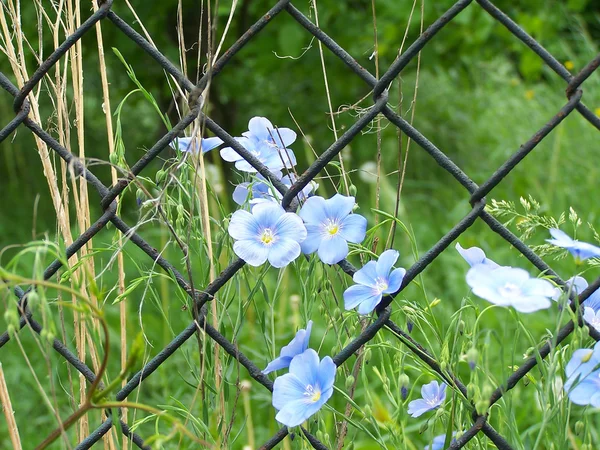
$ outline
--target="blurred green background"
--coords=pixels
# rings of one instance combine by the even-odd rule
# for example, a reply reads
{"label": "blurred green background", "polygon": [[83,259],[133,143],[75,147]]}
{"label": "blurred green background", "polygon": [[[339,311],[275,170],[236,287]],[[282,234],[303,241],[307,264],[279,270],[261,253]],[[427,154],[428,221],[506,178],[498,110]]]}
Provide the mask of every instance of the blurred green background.
{"label": "blurred green background", "polygon": [[[477,4],[471,4],[422,50],[416,104],[412,104],[417,76],[417,60],[412,61],[390,88],[390,103],[409,120],[414,108],[414,126],[478,183],[483,182],[566,103],[565,82]],[[334,142],[317,41],[284,12],[278,16],[231,61],[211,83],[209,115],[233,135],[241,135],[252,116],[266,116],[277,126],[303,130],[293,147],[301,173],[314,158],[307,139],[318,155]],[[597,224],[599,211],[596,200],[600,147],[597,130],[574,112],[555,130],[487,197],[516,202],[530,195],[542,204],[539,213],[556,217],[573,207],[585,223]],[[22,127],[0,146],[0,245],[2,266],[17,252],[14,246],[55,234],[56,219],[31,132]],[[411,143],[398,217],[415,235],[412,250],[407,234],[399,231],[395,246],[401,253],[401,265],[408,268],[415,254],[421,255],[470,210],[468,193],[422,149]],[[500,1],[495,3],[546,48],[574,74],[598,53],[600,34],[600,4],[591,0],[535,1],[520,2]],[[107,21],[103,27],[113,109],[135,87],[111,47],[117,48],[173,124],[178,120],[172,92],[163,69]],[[367,69],[375,74],[372,5],[370,1],[322,2],[318,2],[320,26]],[[408,26],[405,49],[419,36],[419,4],[410,23],[412,1],[376,0],[379,67],[382,74],[395,58]],[[91,32],[82,38],[85,81],[86,151],[88,158],[108,159],[95,33]],[[324,50],[330,94],[339,134],[352,125],[371,101],[368,87],[328,50]],[[358,210],[374,224],[377,123],[353,140],[343,152],[344,163],[357,190]],[[167,131],[152,106],[139,93],[128,98],[121,115],[126,159],[130,166]],[[437,309],[442,329],[467,293],[464,283],[465,265],[452,250],[443,253],[421,281],[427,288],[429,300],[443,299]],[[136,12],[158,48],[174,63],[180,61],[177,32],[177,2],[134,2]],[[398,133],[392,125],[382,118],[382,151],[381,210],[394,213],[398,175]],[[150,357],[189,321],[178,309],[181,295],[161,286],[175,298],[168,323],[163,315],[166,300],[155,296],[151,312],[144,310],[145,331],[156,338]],[[479,221],[459,240],[463,246],[480,245],[500,264],[530,266]],[[189,78],[196,80],[197,32],[201,14],[200,2],[182,1]],[[223,48],[227,48],[272,5],[268,2],[240,0]],[[226,206],[238,177],[213,151],[207,158],[215,167],[208,180]],[[172,373],[165,370],[151,380],[141,396],[145,400],[182,399],[185,383],[173,390]],[[600,77],[595,73],[583,84],[583,103],[600,115]],[[126,247],[128,281],[149,268],[140,251],[131,246]],[[123,196],[123,218],[132,225],[142,216],[133,190]],[[423,20],[426,28],[454,2],[446,0],[425,3]],[[35,49],[36,8],[25,2],[22,7],[24,29]],[[10,356],[0,352],[9,381],[28,380],[19,370],[6,371],[7,364],[24,365],[20,355]],[[11,96],[0,91],[0,126],[13,117]],[[483,320],[481,327],[503,326],[503,335],[513,335],[503,312]],[[550,313],[540,313],[541,320],[529,331],[537,338],[553,327]],[[46,130],[54,127],[52,102],[42,95],[41,108]],[[193,366],[194,343],[177,359],[179,372]],[[157,247],[164,240],[165,230],[145,228],[142,235]],[[230,10],[230,2],[219,2],[217,36],[221,33]],[[117,1],[112,9],[139,31],[131,12]],[[571,261],[550,261],[566,279],[574,273]],[[522,355],[531,343],[515,343],[503,348],[505,355]],[[108,166],[97,163],[91,168],[105,184],[111,184]],[[51,431],[54,421],[50,415],[31,419],[44,430]],[[142,174],[152,179],[165,161],[156,159]],[[320,178],[319,196],[333,195],[332,183]],[[242,349],[259,362],[265,354],[242,342]],[[128,299],[135,315],[143,292],[134,291]],[[92,220],[101,214],[96,194],[91,192]],[[115,310],[108,315],[117,345],[118,320]],[[0,54],[0,70],[13,80],[6,56]],[[537,420],[524,410],[515,421],[526,425]],[[35,410],[35,402],[17,405],[22,416]],[[584,225],[577,237],[593,241],[593,231]],[[315,17],[307,3],[294,4],[314,21]],[[404,295],[411,301],[425,293],[415,287]],[[100,234],[96,242],[110,241],[114,229]],[[265,407],[270,400],[265,390],[255,397]],[[547,236],[541,232],[530,241],[540,245]],[[324,347],[328,352],[340,339],[330,339]],[[204,267],[198,277],[201,285],[208,276]],[[47,34],[46,50],[52,48],[51,36]],[[37,66],[30,53],[30,73]],[[110,271],[102,282],[110,287]],[[243,337],[253,336],[256,330],[245,331]],[[21,430],[33,439],[37,432]],[[403,152],[406,148],[406,137],[401,135]],[[170,149],[162,156],[171,157],[176,154]],[[110,257],[99,255],[99,265]]]}

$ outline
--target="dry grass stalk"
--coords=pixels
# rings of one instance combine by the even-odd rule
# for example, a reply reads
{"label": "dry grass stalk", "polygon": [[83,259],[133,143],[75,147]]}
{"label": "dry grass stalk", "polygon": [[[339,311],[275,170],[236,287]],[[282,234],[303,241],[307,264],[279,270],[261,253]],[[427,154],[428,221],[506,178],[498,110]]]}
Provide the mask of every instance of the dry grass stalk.
{"label": "dry grass stalk", "polygon": [[15,420],[14,413],[4,375],[1,362],[0,365],[0,406],[2,407],[7,423],[9,436],[14,450],[21,450],[21,443],[17,425]]}

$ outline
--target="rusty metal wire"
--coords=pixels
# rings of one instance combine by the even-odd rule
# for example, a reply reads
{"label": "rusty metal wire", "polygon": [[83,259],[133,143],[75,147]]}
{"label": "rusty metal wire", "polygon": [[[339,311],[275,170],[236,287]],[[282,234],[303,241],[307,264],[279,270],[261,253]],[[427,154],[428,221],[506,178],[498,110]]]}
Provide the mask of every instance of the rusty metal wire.
{"label": "rusty metal wire", "polygon": [[[466,189],[472,210],[417,261],[407,272],[399,291],[385,298],[377,309],[377,318],[353,341],[334,356],[333,360],[338,367],[384,328],[395,337],[443,379],[469,400],[466,386],[447,368],[442,368],[430,352],[390,319],[393,299],[443,251],[478,219],[522,253],[536,268],[553,278],[558,285],[565,286],[565,282],[537,255],[497,220],[484,210],[486,203],[485,196],[556,127],[574,110],[600,131],[600,119],[583,104],[581,85],[600,65],[600,54],[574,76],[523,29],[488,0],[475,0],[488,13],[541,58],[545,64],[566,82],[566,104],[479,187],[446,155],[387,104],[388,87],[436,34],[474,0],[458,1],[423,32],[378,80],[288,0],[280,0],[239,38],[210,68],[196,86],[189,80],[170,61],[112,10],[112,0],[104,0],[96,11],[44,61],[20,90],[4,74],[0,73],[0,86],[14,97],[15,118],[0,131],[0,143],[21,125],[27,127],[50,147],[96,190],[104,212],[89,229],[83,232],[65,251],[68,259],[110,222],[161,267],[173,275],[177,283],[195,302],[195,319],[138,372],[127,383],[115,396],[117,401],[123,401],[147,378],[191,337],[201,329],[230,355],[246,368],[250,377],[270,391],[274,385],[250,359],[243,354],[234,344],[205,321],[203,306],[246,264],[240,259],[234,260],[212,283],[198,290],[172,265],[118,216],[115,200],[146,166],[157,157],[188,125],[198,120],[240,154],[283,194],[282,206],[290,211],[296,207],[295,197],[314,177],[380,113],[430,155],[436,163],[449,173]],[[214,121],[201,112],[201,93],[211,79],[217,76],[236,54],[278,15],[286,12],[309,33],[320,41],[373,91],[373,105],[301,175],[289,190],[265,167]],[[100,20],[110,22],[149,55],[190,94],[190,112],[184,117],[148,151],[115,186],[107,187],[74,155],[29,118],[30,107],[27,97],[60,58]],[[559,331],[552,342],[546,343],[539,351],[539,355],[532,356],[492,393],[489,400],[492,405],[505,395],[581,323],[570,322]],[[488,423],[486,415],[478,415],[471,401],[473,425],[450,446],[451,450],[461,448],[481,431],[500,449],[512,449],[512,445]],[[60,341],[55,338],[53,348],[91,383],[95,380],[95,373]],[[22,314],[20,325],[41,333],[42,325],[34,319],[27,307],[27,293],[16,287],[15,292]],[[114,417],[110,417],[79,444],[76,449],[89,449],[112,428]],[[120,430],[139,448],[150,448],[122,420]],[[289,434],[284,426],[260,448],[272,449]],[[600,277],[572,302],[573,309],[600,286]],[[328,448],[303,428],[302,434],[315,449]],[[43,279],[50,279],[63,264],[56,259],[45,271]],[[351,277],[357,269],[345,260],[338,265]],[[0,336],[0,348],[9,341],[10,337],[7,331]],[[590,336],[600,341],[600,334],[590,327]]]}

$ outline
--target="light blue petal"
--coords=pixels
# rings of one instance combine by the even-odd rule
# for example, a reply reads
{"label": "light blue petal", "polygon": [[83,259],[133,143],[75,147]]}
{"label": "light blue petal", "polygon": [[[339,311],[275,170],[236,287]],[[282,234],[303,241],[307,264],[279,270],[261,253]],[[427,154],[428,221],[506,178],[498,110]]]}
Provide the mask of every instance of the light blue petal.
{"label": "light blue petal", "polygon": [[366,233],[367,224],[367,220],[362,216],[358,214],[350,214],[342,221],[339,232],[340,236],[349,242],[356,243],[360,243],[364,240]]}
{"label": "light blue petal", "polygon": [[436,401],[439,397],[440,388],[437,381],[435,380],[431,382],[422,386],[421,390],[421,394],[424,399],[431,402]]}
{"label": "light blue petal", "polygon": [[[337,368],[331,357],[327,356],[321,360],[319,367],[318,376],[318,384],[321,389],[323,399],[323,393],[332,389],[332,387],[335,381],[336,372]],[[322,402],[324,403],[327,399]]]}
{"label": "light blue petal", "polygon": [[303,343],[302,352],[306,351],[308,349],[309,341],[312,329],[313,321],[309,320],[307,324],[306,332],[304,334],[304,339]]}
{"label": "light blue petal", "polygon": [[317,403],[308,403],[303,399],[288,404],[282,409],[279,412],[276,416],[277,421],[289,427],[297,426],[301,424],[320,409],[320,405]]}
{"label": "light blue petal", "polygon": [[381,298],[381,295],[376,292],[372,287],[368,287],[363,285],[358,284],[349,287],[344,291],[343,296],[346,310],[350,310],[354,308],[360,304],[364,302],[371,302],[376,301],[378,297]]}
{"label": "light blue petal", "polygon": [[226,161],[230,162],[234,162],[240,160],[241,156],[230,147],[225,147],[220,150],[220,154],[222,158]]}
{"label": "light blue petal", "polygon": [[314,196],[306,200],[299,213],[299,216],[303,219],[305,223],[315,225],[319,225],[324,222],[327,218],[326,207],[326,202],[324,198],[319,196]]}
{"label": "light blue petal", "polygon": [[257,240],[239,240],[234,243],[233,249],[235,254],[251,266],[257,267],[265,263],[269,254],[269,248],[261,243]]}
{"label": "light blue petal", "polygon": [[399,256],[399,252],[395,250],[390,249],[383,252],[379,257],[376,267],[377,276],[382,278],[387,279],[393,266],[396,262]]}
{"label": "light blue petal", "polygon": [[355,204],[355,198],[351,196],[344,196],[340,194],[336,194],[331,198],[326,201],[326,215],[328,218],[342,220],[351,213]]}
{"label": "light blue petal", "polygon": [[535,278],[532,278],[523,283],[521,287],[523,292],[527,295],[535,295],[547,297],[551,297],[554,293],[554,286],[547,280]]}
{"label": "light blue petal", "polygon": [[289,357],[289,363],[293,357],[304,352],[308,346],[308,340],[310,336],[310,332],[312,325],[312,321],[309,321],[307,329],[299,329],[295,336],[290,343],[282,348],[280,353],[281,357]]}
{"label": "light blue petal", "polygon": [[273,387],[272,403],[275,408],[279,410],[283,409],[288,404],[300,400],[305,400],[304,392],[305,393],[306,384],[294,374],[290,372],[276,378]]}
{"label": "light blue petal", "polygon": [[247,239],[249,240],[258,238],[260,230],[260,225],[255,217],[245,210],[237,210],[232,216],[228,227],[228,231],[231,237],[236,240]]}
{"label": "light blue petal", "polygon": [[600,248],[591,244],[584,242],[575,241],[575,245],[568,249],[574,256],[580,260],[585,260],[591,258],[595,258],[600,257]]}
{"label": "light blue petal", "polygon": [[307,230],[301,218],[297,215],[293,213],[286,213],[280,216],[274,227],[279,238],[293,240],[297,242],[301,242],[305,240],[307,236]]}
{"label": "light blue petal", "polygon": [[260,227],[272,229],[273,233],[277,233],[276,225],[286,212],[279,204],[271,202],[262,202],[255,204],[252,208],[252,213]]}
{"label": "light blue petal", "polygon": [[596,392],[590,399],[590,405],[596,408],[600,407],[600,390],[598,384],[596,387]]}
{"label": "light blue petal", "polygon": [[248,187],[251,184],[246,182],[240,184],[235,187],[233,194],[233,200],[239,205],[244,205],[250,199]]}
{"label": "light blue petal", "polygon": [[288,367],[291,362],[292,357],[288,356],[280,356],[269,363],[265,369],[261,372],[265,375],[274,371],[284,369]]}
{"label": "light blue petal", "polygon": [[223,140],[218,137],[211,137],[207,138],[202,138],[201,142],[201,146],[203,153],[205,153],[217,147],[223,143]]}
{"label": "light blue petal", "polygon": [[600,385],[599,372],[594,372],[586,378],[575,385],[568,393],[569,399],[574,403],[580,405],[589,405],[592,397],[600,391]]}
{"label": "light blue petal", "polygon": [[239,170],[243,172],[252,173],[257,173],[257,169],[252,166],[251,164],[241,157],[240,158],[240,159],[235,162],[235,167]]}
{"label": "light blue petal", "polygon": [[183,152],[187,152],[189,150],[189,146],[192,138],[190,137],[180,137],[182,138],[177,138],[169,143],[170,146],[175,149],[179,148],[178,149]]}
{"label": "light blue petal", "polygon": [[318,355],[315,350],[309,348],[302,353],[294,357],[290,365],[290,373],[292,373],[302,382],[304,386],[310,385],[314,387],[318,380],[318,372],[320,361]]}
{"label": "light blue petal", "polygon": [[406,272],[404,268],[393,269],[388,279],[388,288],[383,293],[389,294],[394,293],[399,290]]}
{"label": "light blue petal", "polygon": [[[549,231],[552,237],[554,238],[551,243],[558,246],[569,246],[573,244],[574,240],[564,232],[560,230],[552,227]],[[552,240],[546,240],[549,242]]]}
{"label": "light blue petal", "polygon": [[323,239],[318,249],[318,255],[322,262],[329,264],[336,264],[345,258],[349,251],[347,243],[340,235],[335,235],[330,238]]}
{"label": "light blue petal", "polygon": [[460,254],[467,262],[471,266],[479,264],[486,264],[492,268],[496,268],[500,266],[493,261],[488,259],[482,249],[477,247],[472,247],[464,250],[458,242],[455,247]]}
{"label": "light blue petal", "polygon": [[410,402],[408,406],[408,414],[415,418],[416,418],[429,411],[432,409],[429,404],[425,401],[421,399],[417,399]]}
{"label": "light blue petal", "polygon": [[296,141],[297,135],[294,131],[288,128],[278,128],[272,131],[272,132],[276,145],[280,148],[284,148],[290,145]]}
{"label": "light blue petal", "polygon": [[249,131],[251,135],[261,140],[270,140],[269,130],[273,130],[274,128],[273,124],[266,118],[257,116],[250,119],[248,126]]}
{"label": "light blue petal", "polygon": [[[277,159],[277,163],[280,167],[282,166],[287,169],[291,169],[296,166],[297,162],[294,152],[290,149],[280,149],[276,157]],[[271,167],[269,164],[265,163],[267,166]],[[275,161],[272,162],[275,164]]]}
{"label": "light blue petal", "polygon": [[278,268],[284,267],[297,258],[301,253],[301,248],[299,243],[290,239],[279,239],[273,245],[272,243],[268,257],[269,261],[273,267]]}
{"label": "light blue petal", "polygon": [[597,369],[600,364],[600,341],[595,344],[593,351],[590,349],[579,349],[574,351],[571,359],[566,366],[565,371],[567,379],[565,382],[565,390],[568,391],[573,383],[576,383],[578,379],[582,380],[595,370]]}
{"label": "light blue petal", "polygon": [[[220,150],[221,157],[226,161],[230,162],[234,162],[243,159],[232,147],[226,147]],[[235,137],[234,139],[242,145],[245,149],[254,148],[250,140],[244,137]]]}
{"label": "light blue petal", "polygon": [[360,284],[371,287],[375,287],[377,275],[376,268],[377,263],[374,261],[368,261],[360,270],[356,271],[353,277],[354,282]]}
{"label": "light blue petal", "polygon": [[474,294],[495,304],[498,304],[502,306],[510,306],[511,301],[500,296],[495,288],[495,282],[494,277],[490,274],[491,270],[484,265],[474,265],[467,273],[466,279],[467,283],[471,288]]}
{"label": "light blue petal", "polygon": [[357,310],[360,314],[365,315],[371,313],[382,300],[382,293],[374,293],[374,295],[364,301],[359,305]]}
{"label": "light blue petal", "polygon": [[315,252],[319,247],[321,243],[322,239],[321,231],[319,225],[305,224],[307,232],[306,239],[301,242],[301,249],[304,254],[310,254]]}
{"label": "light blue petal", "polygon": [[[595,311],[591,308],[586,306],[584,309],[583,319],[589,324],[591,324],[596,321],[596,315]],[[594,328],[596,328],[595,325]]]}
{"label": "light blue petal", "polygon": [[[597,312],[600,311],[600,289],[598,289],[592,293],[584,302],[583,305],[590,308]],[[583,292],[583,289],[582,291],[579,292]]]}
{"label": "light blue petal", "polygon": [[511,305],[518,311],[524,313],[529,313],[548,308],[552,305],[551,301],[547,297],[539,296],[525,296],[514,300]]}

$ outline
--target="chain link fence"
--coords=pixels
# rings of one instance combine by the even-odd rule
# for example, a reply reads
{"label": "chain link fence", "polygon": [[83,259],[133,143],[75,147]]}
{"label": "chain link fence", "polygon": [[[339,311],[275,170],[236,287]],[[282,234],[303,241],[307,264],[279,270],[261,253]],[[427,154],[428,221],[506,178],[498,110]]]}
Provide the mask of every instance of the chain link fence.
{"label": "chain link fence", "polygon": [[[378,80],[349,54],[294,6],[289,0],[280,0],[243,34],[212,66],[196,86],[188,79],[163,55],[112,10],[113,0],[100,1],[99,8],[43,62],[20,90],[4,74],[0,73],[0,86],[14,97],[15,117],[0,132],[0,143],[22,124],[28,128],[51,148],[97,191],[104,213],[65,250],[68,259],[110,222],[169,274],[173,274],[178,284],[193,300],[195,305],[194,320],[138,372],[128,382],[115,396],[116,401],[123,401],[164,362],[198,331],[202,330],[248,371],[248,375],[270,392],[274,383],[227,338],[205,321],[205,305],[246,263],[236,258],[211,284],[196,290],[183,275],[117,215],[116,199],[155,158],[188,126],[197,120],[242,156],[283,194],[282,206],[290,211],[296,208],[295,197],[331,160],[380,114],[414,141],[465,188],[472,210],[416,262],[407,272],[399,291],[393,295],[385,297],[377,309],[377,317],[360,335],[332,358],[339,368],[361,347],[381,331],[389,332],[448,383],[469,399],[466,387],[450,368],[442,368],[430,352],[390,319],[394,298],[443,251],[478,219],[513,246],[536,267],[564,288],[565,284],[549,266],[518,238],[485,210],[486,195],[556,127],[570,114],[576,111],[600,131],[600,120],[582,101],[581,84],[600,66],[600,55],[593,59],[578,74],[573,75],[521,27],[488,0],[462,0],[457,2],[424,31]],[[446,155],[388,105],[388,87],[436,34],[472,3],[476,3],[534,52],[566,83],[566,104],[479,187]],[[309,33],[320,41],[348,67],[350,74],[360,77],[373,92],[373,105],[300,176],[288,190],[273,174],[215,122],[201,111],[203,91],[212,78],[218,76],[239,51],[267,26],[277,14],[288,14]],[[29,117],[30,107],[27,97],[42,79],[76,42],[92,29],[98,21],[109,22],[146,52],[190,94],[190,112],[168,132],[113,186],[107,187],[76,157]],[[478,415],[473,407],[472,426],[450,445],[450,449],[460,449],[479,433],[484,433],[499,449],[508,450],[514,447],[488,423],[486,415]],[[109,412],[108,418],[94,431],[77,445],[76,449],[89,449],[119,421],[121,430],[139,449],[151,448],[123,421]],[[537,355],[532,355],[501,385],[496,388],[489,400],[491,406],[505,395],[540,362]],[[93,385],[96,379],[94,372],[59,340],[55,339],[52,347]],[[20,325],[41,334],[42,326],[27,309],[27,292],[17,287],[14,292],[18,300],[21,313]],[[539,357],[544,358],[582,323],[581,317],[578,324],[571,321],[561,329],[552,342],[545,343],[539,350]],[[573,310],[600,286],[600,277],[578,297],[572,296]],[[272,449],[290,433],[284,426],[260,448]],[[302,434],[315,449],[328,448],[303,427]],[[44,279],[50,279],[63,265],[57,259],[45,270]],[[338,265],[351,277],[357,269],[345,260]],[[0,337],[0,349],[11,339],[6,331]],[[600,334],[591,327],[590,336],[600,341]]]}

